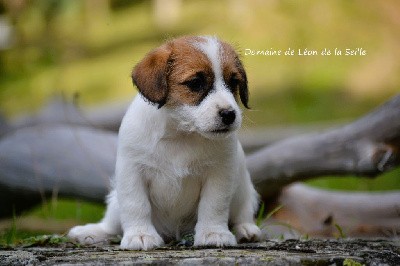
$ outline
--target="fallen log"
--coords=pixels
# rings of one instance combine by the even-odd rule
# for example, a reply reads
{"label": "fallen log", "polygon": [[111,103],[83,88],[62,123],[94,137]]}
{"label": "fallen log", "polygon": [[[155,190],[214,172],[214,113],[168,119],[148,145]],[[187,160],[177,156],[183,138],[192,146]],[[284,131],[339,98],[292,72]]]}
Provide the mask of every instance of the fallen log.
{"label": "fallen log", "polygon": [[323,176],[332,175],[343,176],[352,174],[365,177],[373,177],[390,170],[399,165],[400,161],[400,94],[388,102],[362,118],[348,125],[321,133],[308,134],[287,139],[268,146],[252,154],[247,157],[247,165],[253,180],[260,194],[264,197],[273,196],[288,184],[298,181]]}
{"label": "fallen log", "polygon": [[117,137],[115,133],[84,127],[74,127],[62,125],[43,125],[20,129],[9,134],[0,141],[0,201],[2,205],[0,211],[0,217],[11,216],[14,210],[18,213],[55,194],[64,197],[74,197],[92,201],[103,202],[109,186],[109,177],[113,174],[115,162]]}
{"label": "fallen log", "polygon": [[109,104],[100,108],[81,108],[77,103],[76,96],[72,101],[68,101],[63,95],[56,95],[49,100],[49,101],[37,114],[21,116],[13,120],[11,124],[14,129],[24,128],[24,127],[40,125],[52,125],[59,124],[75,126],[85,126],[117,132],[121,123],[123,117],[129,105],[127,102],[121,102]]}
{"label": "fallen log", "polygon": [[[130,103],[124,102],[112,103],[98,107],[93,107],[85,108],[81,107],[76,99],[77,97],[70,101],[66,99],[64,95],[56,95],[50,99],[46,105],[36,114],[23,115],[13,119],[10,127],[6,127],[2,130],[2,121],[0,115],[0,136],[11,129],[16,129],[33,126],[44,125],[55,125],[60,124],[74,126],[84,126],[118,132],[122,119]],[[251,130],[243,130],[239,132],[239,138],[246,153],[251,153],[275,142],[298,135],[325,130],[332,125],[332,121],[328,123],[324,123],[278,127],[269,127],[265,129]]]}
{"label": "fallen log", "polygon": [[279,202],[283,207],[274,218],[291,226],[293,230],[301,232],[304,234],[333,237],[342,237],[346,236],[359,237],[377,236],[384,237],[394,237],[400,235],[400,192],[396,191],[382,192],[354,192],[332,191],[314,188],[305,185],[300,183],[295,183],[284,188],[279,198]]}
{"label": "fallen log", "polygon": [[[109,187],[109,178],[114,170],[117,135],[112,132],[72,124],[64,125],[53,123],[21,128],[9,133],[0,140],[0,199],[3,204],[0,210],[0,218],[12,215],[13,208],[18,213],[53,195],[78,198],[102,202]],[[277,194],[285,186],[296,181],[331,174],[341,175],[354,174],[362,176],[374,176],[391,169],[399,164],[400,124],[400,94],[370,114],[349,125],[322,133],[310,134],[277,142],[247,157],[248,167],[257,189],[263,198],[269,198]],[[392,199],[391,206],[398,206],[398,191]],[[289,189],[284,194],[286,198],[290,198],[291,193],[300,196]],[[383,215],[382,219],[393,219],[392,215]],[[364,201],[369,202],[376,200],[372,197]],[[357,210],[357,202],[353,207]],[[369,207],[367,202],[364,206]]]}

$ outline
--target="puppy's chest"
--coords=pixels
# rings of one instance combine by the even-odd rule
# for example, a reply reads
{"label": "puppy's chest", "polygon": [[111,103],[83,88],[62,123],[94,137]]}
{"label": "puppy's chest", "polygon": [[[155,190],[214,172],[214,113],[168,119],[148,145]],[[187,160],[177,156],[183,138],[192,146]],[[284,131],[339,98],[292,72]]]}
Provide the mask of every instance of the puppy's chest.
{"label": "puppy's chest", "polygon": [[161,142],[153,153],[149,155],[146,178],[149,186],[149,197],[155,210],[157,210],[157,214],[162,220],[169,221],[176,224],[192,216],[197,208],[201,189],[204,180],[209,174],[209,170],[213,165],[217,164],[216,159],[212,154],[208,153],[205,149],[194,144],[192,146],[187,143],[181,144],[167,142]]}
{"label": "puppy's chest", "polygon": [[[205,179],[210,177],[216,171],[220,171],[232,155],[226,145],[189,138],[183,136],[182,139],[175,140],[166,139],[162,139],[151,149],[145,150],[142,154],[142,164],[141,168],[149,188],[150,199],[155,208],[161,210],[169,212],[173,210],[178,210],[181,215],[190,213],[197,208],[198,201],[202,185]],[[165,215],[170,216],[167,212]]]}
{"label": "puppy's chest", "polygon": [[223,163],[226,156],[223,155],[223,149],[215,149],[215,147],[209,147],[200,143],[181,142],[174,142],[166,140],[168,141],[160,141],[154,149],[147,151],[143,162],[147,174],[147,178],[153,178],[170,180],[171,182],[178,181],[184,178],[197,178],[205,175],[207,171]]}

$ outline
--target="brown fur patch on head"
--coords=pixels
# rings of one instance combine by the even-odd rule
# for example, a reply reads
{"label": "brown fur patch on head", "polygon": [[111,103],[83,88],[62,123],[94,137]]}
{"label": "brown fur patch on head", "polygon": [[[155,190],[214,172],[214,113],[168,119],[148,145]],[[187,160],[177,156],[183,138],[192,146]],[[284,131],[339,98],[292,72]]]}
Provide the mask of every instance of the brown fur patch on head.
{"label": "brown fur patch on head", "polygon": [[242,63],[237,54],[232,46],[224,42],[221,42],[222,50],[222,56],[221,60],[222,62],[223,76],[225,83],[230,87],[236,98],[239,93],[242,104],[247,108],[249,108],[248,103],[249,96],[247,76]]}
{"label": "brown fur patch on head", "polygon": [[[183,37],[172,40],[148,53],[142,61],[137,64],[132,73],[132,78],[139,91],[145,98],[151,102],[159,105],[176,106],[184,104],[191,105],[196,105],[200,103],[213,87],[215,79],[211,63],[207,56],[196,47],[196,43],[205,42],[207,39],[200,37]],[[221,42],[221,63],[224,81],[231,89],[236,98],[239,95],[244,106],[248,109],[248,100],[247,79],[246,74],[236,52],[228,43]]]}
{"label": "brown fur patch on head", "polygon": [[165,104],[168,94],[168,72],[170,68],[169,65],[171,53],[172,51],[170,46],[168,43],[155,49],[146,55],[142,61],[137,64],[132,73],[132,81],[137,87],[139,91],[145,98],[151,102],[159,105],[159,108]]}
{"label": "brown fur patch on head", "polygon": [[[169,76],[170,93],[168,99],[168,104],[172,106],[183,104],[194,105],[198,105],[212,87],[214,82],[214,72],[213,74],[211,63],[205,54],[204,54],[195,47],[195,42],[200,42],[203,40],[198,37],[183,37],[172,42],[173,56],[173,66]],[[197,82],[203,83],[202,88],[194,89],[191,85]]]}

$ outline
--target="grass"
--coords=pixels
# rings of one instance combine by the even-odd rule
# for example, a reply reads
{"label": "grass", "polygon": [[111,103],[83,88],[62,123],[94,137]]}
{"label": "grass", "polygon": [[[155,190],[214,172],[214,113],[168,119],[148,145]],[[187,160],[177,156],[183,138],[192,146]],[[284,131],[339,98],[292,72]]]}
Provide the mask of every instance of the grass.
{"label": "grass", "polygon": [[334,225],[338,232],[338,237],[336,238],[342,238],[340,239],[346,238],[346,235],[343,230],[341,226],[336,223],[334,223]]}
{"label": "grass", "polygon": [[311,180],[306,182],[308,184],[312,186],[321,188],[337,190],[352,191],[383,191],[400,190],[400,167],[390,172],[385,173],[376,178],[373,179],[357,177],[324,177]]}
{"label": "grass", "polygon": [[3,245],[9,246],[16,242],[17,237],[16,218],[15,211],[14,209],[12,220],[11,227],[5,231],[3,236],[0,239],[0,244],[3,243]]}
{"label": "grass", "polygon": [[66,199],[58,200],[58,199],[50,203],[43,204],[37,207],[24,215],[38,217],[44,219],[53,219],[57,220],[68,219],[76,221],[78,223],[83,223],[94,222],[98,221],[103,217],[104,209],[104,205],[86,202],[75,200]]}
{"label": "grass", "polygon": [[[14,216],[9,226],[0,230],[0,247],[10,247],[16,245],[20,245],[24,246],[31,245],[50,245],[67,241],[63,236],[73,225],[97,222],[103,217],[104,209],[104,205],[78,201],[67,199],[58,199],[49,204],[43,204],[24,214],[19,217]],[[52,235],[56,232],[60,235]]]}
{"label": "grass", "polygon": [[258,211],[256,219],[256,225],[259,226],[260,226],[264,219],[265,215],[265,204],[266,203],[262,202]]}
{"label": "grass", "polygon": [[283,205],[279,205],[267,213],[266,212],[265,203],[263,202],[262,201],[260,207],[256,216],[256,225],[260,227],[262,223],[263,222],[269,219],[280,210],[283,208]]}
{"label": "grass", "polygon": [[244,125],[248,127],[265,127],[277,125],[282,126],[311,123],[348,122],[353,121],[369,112],[387,100],[387,97],[378,97],[373,100],[364,98],[364,99],[351,96],[346,91],[337,89],[315,90],[305,92],[296,86],[291,88],[283,89],[277,92],[265,93],[260,93],[250,98],[250,104],[251,110],[245,111],[245,116]]}
{"label": "grass", "polygon": [[43,234],[37,235],[36,234],[33,236],[24,236],[20,235],[19,237],[14,239],[12,242],[5,244],[4,245],[1,241],[1,236],[0,239],[0,247],[7,248],[11,248],[17,246],[27,248],[25,247],[30,247],[47,246],[45,247],[54,246],[60,246],[58,245],[69,243],[78,246],[78,245],[73,242],[68,238],[62,235],[53,234],[49,235],[41,235]]}
{"label": "grass", "polygon": [[54,234],[52,235],[40,235],[26,238],[22,240],[21,240],[20,244],[24,247],[41,246],[49,246],[58,245],[71,242],[71,240],[64,236]]}

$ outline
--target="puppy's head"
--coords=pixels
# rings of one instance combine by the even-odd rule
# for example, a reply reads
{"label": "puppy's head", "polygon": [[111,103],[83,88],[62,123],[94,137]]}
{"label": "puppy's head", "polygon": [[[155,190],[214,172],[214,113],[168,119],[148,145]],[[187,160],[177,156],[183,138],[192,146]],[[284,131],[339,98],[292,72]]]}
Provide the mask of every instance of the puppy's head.
{"label": "puppy's head", "polygon": [[168,108],[172,117],[178,121],[181,130],[197,132],[208,138],[215,138],[227,136],[241,126],[241,112],[237,102],[239,98],[244,106],[248,109],[248,91],[246,74],[238,55],[230,45],[221,41],[214,37],[183,37],[171,41],[159,47],[147,54],[143,60],[137,64],[132,73],[132,79],[142,96],[150,102],[164,108]]}

